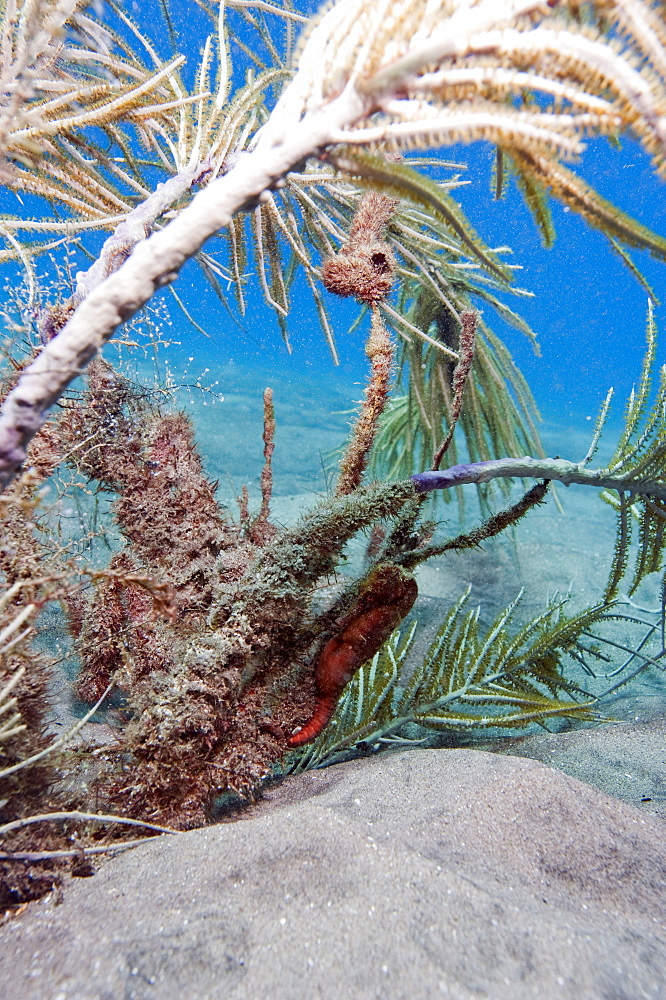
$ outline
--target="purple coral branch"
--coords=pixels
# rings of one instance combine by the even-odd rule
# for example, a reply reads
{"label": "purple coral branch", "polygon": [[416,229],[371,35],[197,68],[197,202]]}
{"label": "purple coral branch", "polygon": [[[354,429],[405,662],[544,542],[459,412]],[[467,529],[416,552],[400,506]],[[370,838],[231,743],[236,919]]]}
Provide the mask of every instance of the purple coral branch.
{"label": "purple coral branch", "polygon": [[666,484],[652,480],[638,481],[629,473],[624,476],[613,476],[608,469],[586,469],[583,464],[558,459],[535,459],[527,456],[522,458],[506,458],[476,463],[456,465],[441,471],[427,471],[410,477],[419,493],[425,493],[437,489],[445,489],[468,484],[480,484],[498,478],[533,478],[559,481],[566,486],[577,484],[643,496],[644,495],[666,500]]}

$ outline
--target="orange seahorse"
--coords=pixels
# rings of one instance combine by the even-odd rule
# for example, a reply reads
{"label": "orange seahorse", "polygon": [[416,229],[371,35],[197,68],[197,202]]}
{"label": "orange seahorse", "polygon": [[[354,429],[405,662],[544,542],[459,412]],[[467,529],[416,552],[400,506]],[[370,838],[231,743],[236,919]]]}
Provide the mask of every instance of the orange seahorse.
{"label": "orange seahorse", "polygon": [[288,739],[288,747],[299,747],[313,740],[329,722],[342,691],[355,672],[375,654],[412,607],[418,592],[415,579],[397,566],[382,563],[373,569],[361,586],[355,605],[343,619],[338,634],[328,641],[320,654],[314,674],[316,693],[314,710],[308,722]]}

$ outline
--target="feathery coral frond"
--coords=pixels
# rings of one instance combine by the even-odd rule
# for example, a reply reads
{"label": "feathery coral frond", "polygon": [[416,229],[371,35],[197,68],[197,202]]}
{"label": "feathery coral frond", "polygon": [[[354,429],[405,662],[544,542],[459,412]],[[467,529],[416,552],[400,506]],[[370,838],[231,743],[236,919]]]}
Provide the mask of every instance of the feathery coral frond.
{"label": "feathery coral frond", "polygon": [[562,660],[576,648],[583,632],[609,618],[607,605],[596,606],[574,615],[565,614],[566,600],[552,600],[544,612],[514,631],[509,630],[522,594],[501,611],[493,623],[484,628],[479,621],[479,607],[466,611],[469,589],[448,612],[422,661],[410,666],[407,658],[414,638],[416,622],[404,636],[397,630],[375,656],[355,674],[338,705],[333,720],[311,746],[292,764],[292,770],[325,766],[339,760],[359,743],[377,750],[388,743],[407,723],[415,723],[428,729],[518,728],[556,716],[583,719],[595,718],[595,700],[564,675]]}

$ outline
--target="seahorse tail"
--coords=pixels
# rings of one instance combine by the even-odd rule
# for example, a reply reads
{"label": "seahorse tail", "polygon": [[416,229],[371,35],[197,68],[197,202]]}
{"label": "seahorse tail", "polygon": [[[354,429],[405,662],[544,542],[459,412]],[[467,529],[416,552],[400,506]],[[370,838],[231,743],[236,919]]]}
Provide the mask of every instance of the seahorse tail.
{"label": "seahorse tail", "polygon": [[311,718],[302,728],[288,739],[287,744],[289,748],[300,747],[314,739],[321,733],[332,717],[338,699],[336,695],[318,695]]}

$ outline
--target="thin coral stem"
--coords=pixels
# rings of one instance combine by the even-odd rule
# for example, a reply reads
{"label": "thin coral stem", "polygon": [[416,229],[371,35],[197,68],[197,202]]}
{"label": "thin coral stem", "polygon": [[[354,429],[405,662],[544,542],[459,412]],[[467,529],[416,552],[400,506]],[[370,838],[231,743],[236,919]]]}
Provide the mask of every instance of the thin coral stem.
{"label": "thin coral stem", "polygon": [[272,457],[275,446],[274,441],[276,425],[275,420],[272,389],[267,387],[264,392],[264,429],[263,434],[265,463],[261,475],[261,485],[262,501],[260,517],[267,518],[269,513],[273,482],[272,473]]}
{"label": "thin coral stem", "polygon": [[434,456],[432,468],[436,472],[439,468],[443,457],[448,449],[453,438],[455,428],[462,410],[464,392],[473,363],[477,321],[477,314],[471,311],[466,311],[461,314],[462,328],[460,333],[459,360],[454,371],[452,383],[453,391],[453,399],[450,411],[450,424],[448,432]]}
{"label": "thin coral stem", "polygon": [[375,305],[372,310],[371,332],[365,349],[371,363],[371,371],[360,414],[354,426],[351,438],[341,463],[336,495],[341,496],[353,492],[360,485],[378,429],[379,421],[388,401],[394,362],[394,346],[390,335],[381,317],[379,310]]}

